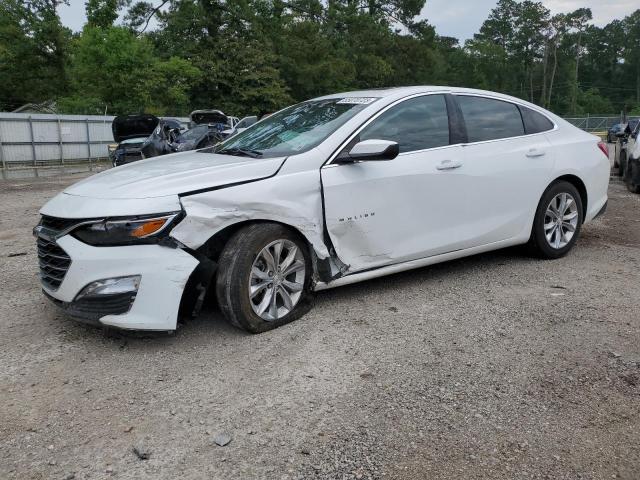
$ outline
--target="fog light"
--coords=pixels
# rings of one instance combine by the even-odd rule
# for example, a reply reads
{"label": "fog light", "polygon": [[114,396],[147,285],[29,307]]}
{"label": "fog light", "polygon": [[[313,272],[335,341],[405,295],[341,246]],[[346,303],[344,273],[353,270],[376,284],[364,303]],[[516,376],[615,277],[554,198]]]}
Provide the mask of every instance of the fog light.
{"label": "fog light", "polygon": [[135,276],[131,276],[99,280],[91,283],[82,289],[82,290],[76,297],[76,301],[87,296],[110,295],[129,293],[137,293],[141,278],[140,274]]}

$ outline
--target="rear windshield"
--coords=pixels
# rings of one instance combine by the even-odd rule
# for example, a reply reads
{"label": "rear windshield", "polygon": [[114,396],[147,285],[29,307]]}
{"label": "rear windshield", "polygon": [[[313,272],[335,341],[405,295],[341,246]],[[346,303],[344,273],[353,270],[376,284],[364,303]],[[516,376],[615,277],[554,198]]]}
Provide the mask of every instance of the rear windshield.
{"label": "rear windshield", "polygon": [[251,156],[258,158],[269,158],[292,155],[302,153],[316,147],[350,119],[376,100],[376,98],[336,98],[306,102],[295,105],[273,115],[254,125],[247,130],[214,147],[213,152],[234,155],[240,152],[251,152]]}

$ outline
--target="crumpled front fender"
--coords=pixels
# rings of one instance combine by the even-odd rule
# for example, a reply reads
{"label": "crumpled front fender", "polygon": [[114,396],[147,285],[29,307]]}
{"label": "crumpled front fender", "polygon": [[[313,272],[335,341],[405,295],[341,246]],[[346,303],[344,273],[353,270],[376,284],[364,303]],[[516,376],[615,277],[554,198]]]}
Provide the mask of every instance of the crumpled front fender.
{"label": "crumpled front fender", "polygon": [[318,171],[306,171],[276,176],[262,180],[181,197],[180,200],[187,217],[171,231],[171,236],[189,248],[196,249],[200,247],[218,232],[237,223],[248,221],[273,221],[288,225],[300,232],[309,242],[318,258],[324,259],[329,257],[329,252],[323,240],[323,220],[320,177]]}

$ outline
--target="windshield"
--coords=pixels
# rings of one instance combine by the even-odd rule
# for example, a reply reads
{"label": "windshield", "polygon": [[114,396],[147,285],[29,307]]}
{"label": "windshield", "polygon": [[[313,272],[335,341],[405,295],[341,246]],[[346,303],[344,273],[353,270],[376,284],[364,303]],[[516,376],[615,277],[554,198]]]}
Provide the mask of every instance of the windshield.
{"label": "windshield", "polygon": [[298,154],[308,151],[321,143],[341,126],[377,99],[373,98],[335,98],[306,102],[293,106],[273,115],[215,147],[214,151],[217,153],[248,156],[258,158],[268,158]]}

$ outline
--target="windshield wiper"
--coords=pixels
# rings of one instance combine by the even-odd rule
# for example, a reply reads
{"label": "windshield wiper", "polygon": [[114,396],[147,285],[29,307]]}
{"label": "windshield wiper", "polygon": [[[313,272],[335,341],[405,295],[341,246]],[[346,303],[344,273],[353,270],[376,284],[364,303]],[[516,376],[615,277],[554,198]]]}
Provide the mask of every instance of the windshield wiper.
{"label": "windshield wiper", "polygon": [[230,148],[226,148],[221,150],[215,153],[241,156],[245,156],[253,158],[258,158],[263,156],[263,152],[257,150],[247,149],[239,147],[234,147]]}

